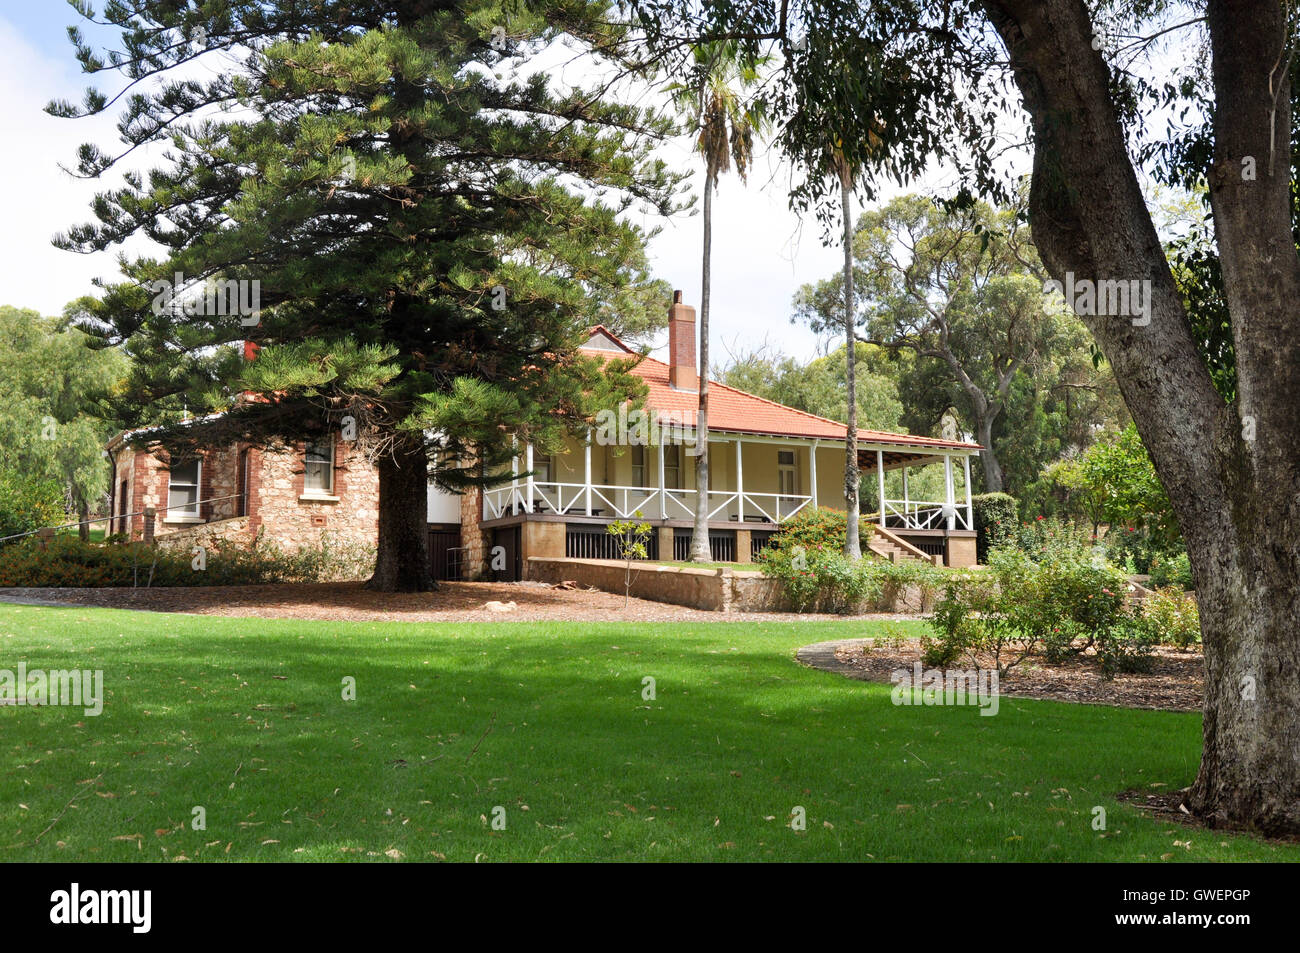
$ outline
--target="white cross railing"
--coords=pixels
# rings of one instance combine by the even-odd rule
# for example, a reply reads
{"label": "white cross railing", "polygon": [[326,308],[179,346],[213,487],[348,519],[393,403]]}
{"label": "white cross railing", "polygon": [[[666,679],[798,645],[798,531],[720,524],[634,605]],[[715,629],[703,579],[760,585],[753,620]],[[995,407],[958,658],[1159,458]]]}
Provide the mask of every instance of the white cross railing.
{"label": "white cross railing", "polygon": [[[692,520],[694,516],[697,491],[685,489],[534,481],[532,485],[532,513],[562,516],[587,516],[626,519],[639,516],[646,519]],[[708,492],[709,520],[739,522],[743,514],[745,522],[781,523],[811,503],[811,496],[713,490]],[[525,483],[488,489],[483,492],[483,518],[489,520],[528,513],[529,509]]]}

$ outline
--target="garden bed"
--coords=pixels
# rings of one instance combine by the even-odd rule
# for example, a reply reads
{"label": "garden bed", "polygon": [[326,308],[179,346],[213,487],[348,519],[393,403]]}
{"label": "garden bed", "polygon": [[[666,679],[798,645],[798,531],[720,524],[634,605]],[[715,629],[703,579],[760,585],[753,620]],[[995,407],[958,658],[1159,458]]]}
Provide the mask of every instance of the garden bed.
{"label": "garden bed", "polygon": [[[1151,672],[1140,674],[1118,674],[1111,680],[1104,679],[1091,652],[1054,665],[1037,656],[1031,656],[1000,680],[999,693],[1004,696],[1176,711],[1200,711],[1203,688],[1203,657],[1199,650],[1184,651],[1159,645],[1153,651]],[[868,681],[889,683],[892,671],[911,668],[922,659],[920,640],[907,640],[899,644],[854,639],[836,644],[834,654],[842,674]],[[992,656],[976,654],[976,660],[980,668],[995,668]],[[964,658],[951,668],[964,670],[970,663]]]}

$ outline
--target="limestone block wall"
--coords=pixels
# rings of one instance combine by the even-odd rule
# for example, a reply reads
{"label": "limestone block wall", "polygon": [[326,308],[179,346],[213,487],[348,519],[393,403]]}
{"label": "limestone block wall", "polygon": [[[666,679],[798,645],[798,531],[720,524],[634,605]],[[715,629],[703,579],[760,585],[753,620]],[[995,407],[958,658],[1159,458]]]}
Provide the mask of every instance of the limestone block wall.
{"label": "limestone block wall", "polygon": [[304,445],[300,443],[256,453],[256,487],[250,478],[249,530],[272,540],[283,550],[293,552],[305,546],[318,546],[325,537],[335,542],[375,546],[378,538],[378,471],[349,442],[339,439],[335,444],[334,490],[329,496],[312,496],[304,492]]}

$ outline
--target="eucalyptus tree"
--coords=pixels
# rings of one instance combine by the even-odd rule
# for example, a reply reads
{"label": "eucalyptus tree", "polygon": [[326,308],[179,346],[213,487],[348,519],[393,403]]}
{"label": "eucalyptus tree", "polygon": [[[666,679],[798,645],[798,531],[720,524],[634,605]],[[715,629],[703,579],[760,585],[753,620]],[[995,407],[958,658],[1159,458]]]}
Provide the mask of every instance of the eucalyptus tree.
{"label": "eucalyptus tree", "polygon": [[[1170,499],[1188,547],[1200,607],[1206,662],[1202,760],[1186,805],[1210,824],[1251,828],[1272,834],[1300,834],[1300,539],[1300,340],[1294,329],[1294,303],[1300,296],[1300,261],[1294,236],[1298,200],[1292,182],[1297,20],[1293,6],[1273,0],[1205,0],[1199,3],[994,0],[848,2],[844,0],[719,0],[702,7],[669,0],[634,0],[650,46],[666,54],[684,37],[733,38],[755,56],[774,46],[788,54],[773,106],[783,148],[801,156],[833,127],[860,168],[859,189],[870,197],[883,181],[906,181],[938,159],[957,173],[951,200],[968,206],[977,194],[1001,201],[1011,193],[1003,161],[1009,142],[1023,141],[1032,158],[1029,220],[1035,246],[1053,283],[1076,292],[1070,301],[1114,371],[1123,397]],[[1216,312],[1212,338],[1230,332],[1235,380],[1217,390],[1204,350],[1205,324],[1177,283],[1146,202],[1138,173],[1175,170],[1206,180],[1226,330]],[[814,174],[802,192],[816,198],[827,190]]]}

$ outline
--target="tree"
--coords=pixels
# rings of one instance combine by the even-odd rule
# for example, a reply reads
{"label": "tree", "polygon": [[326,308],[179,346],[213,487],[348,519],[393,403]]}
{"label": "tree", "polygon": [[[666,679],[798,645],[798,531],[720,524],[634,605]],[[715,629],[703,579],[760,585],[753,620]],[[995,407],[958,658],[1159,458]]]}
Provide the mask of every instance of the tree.
{"label": "tree", "polygon": [[[862,215],[854,237],[855,280],[862,290],[853,328],[856,339],[895,350],[908,350],[939,365],[942,377],[955,383],[977,441],[986,449],[981,454],[986,490],[997,493],[1007,488],[993,435],[1017,375],[1037,370],[1073,321],[1058,320],[1048,313],[1040,281],[1031,271],[1038,263],[1013,210],[996,212],[986,205],[947,212],[923,196],[908,194]],[[801,317],[820,330],[839,318],[825,308],[831,292],[841,290],[844,278],[835,278],[825,292],[810,291],[807,298],[812,306]]]}
{"label": "tree", "polygon": [[[843,416],[846,405],[846,348],[838,347],[825,356],[802,363],[791,357],[767,353],[763,347],[738,354],[718,373],[721,382],[749,393],[819,416],[834,420]],[[896,359],[875,346],[859,343],[855,347],[855,400],[859,424],[864,428],[890,432],[901,432],[904,406],[900,383],[907,373],[908,359]]]}
{"label": "tree", "polygon": [[[164,255],[126,260],[124,281],[84,310],[83,321],[108,343],[122,343],[135,363],[119,412],[168,425],[160,440],[174,449],[245,441],[273,448],[286,440],[352,433],[379,472],[378,551],[372,589],[414,592],[432,587],[425,520],[427,483],[454,489],[493,480],[510,457],[511,437],[544,446],[638,391],[624,361],[605,368],[577,353],[585,328],[644,284],[645,233],[619,215],[630,207],[671,213],[680,180],[649,152],[674,132],[672,120],[525,72],[532,57],[563,34],[591,44],[617,45],[622,31],[608,25],[604,3],[494,0],[299,3],[294,0],[252,0],[196,5],[148,0],[107,6],[102,16],[122,30],[122,46],[103,60],[73,33],[85,72],[121,72],[131,88],[119,128],[126,147],[115,155],[87,145],[80,153],[79,173],[96,177],[147,142],[171,143],[162,165],[95,200],[96,223],[73,229],[59,243],[77,251],[103,250],[141,233],[162,246]],[[103,112],[119,101],[91,89],[82,108],[54,102],[49,111],[69,117]],[[223,410],[219,417],[176,425],[180,400],[192,411]],[[193,291],[239,290],[239,308],[215,294],[193,307]],[[240,358],[245,339],[257,345],[255,362]],[[218,61],[198,79],[190,62]]]}
{"label": "tree", "polygon": [[[859,503],[861,475],[859,468],[857,445],[857,404],[855,370],[856,361],[846,359],[846,460],[844,482],[847,521],[846,530],[845,555],[852,559],[860,558]],[[852,241],[853,231],[852,203],[853,191],[853,171],[841,149],[835,151],[835,165],[841,188],[841,209],[843,220],[843,322],[847,354],[855,348],[855,320]]]}
{"label": "tree", "polygon": [[1134,426],[1130,425],[1121,431],[1104,435],[1084,452],[1049,469],[1049,477],[1069,493],[1069,502],[1092,522],[1094,536],[1102,522],[1115,526],[1134,526],[1148,529],[1156,540],[1167,547],[1178,535],[1168,495],[1160,484],[1149,456]]}
{"label": "tree", "polygon": [[691,79],[669,86],[676,104],[697,134],[696,151],[703,156],[705,168],[703,221],[702,279],[699,324],[699,375],[695,454],[697,491],[690,555],[692,561],[707,562],[712,559],[708,534],[709,497],[708,418],[712,226],[712,197],[718,186],[718,178],[734,161],[737,174],[743,183],[752,162],[754,137],[763,133],[766,123],[764,113],[754,100],[745,101],[746,89],[757,82],[763,61],[747,63],[738,59],[735,43],[700,43],[694,47]]}
{"label": "tree", "polygon": [[[951,161],[963,176],[957,200],[1007,192],[996,167],[1009,122],[1024,122],[1034,158],[1028,215],[1035,246],[1052,280],[1137,294],[1140,314],[1112,299],[1100,310],[1083,295],[1072,302],[1110,365],[1184,533],[1196,584],[1206,659],[1202,760],[1187,806],[1209,823],[1279,834],[1300,833],[1300,634],[1300,476],[1293,462],[1300,435],[1300,341],[1294,333],[1293,308],[1300,290],[1300,263],[1293,232],[1297,212],[1291,181],[1293,68],[1297,28],[1289,9],[1275,0],[1205,0],[1205,16],[1169,23],[1167,4],[1089,4],[1081,0],[985,0],[979,3],[912,4],[897,0],[856,6],[839,0],[726,3],[698,10],[651,0],[636,7],[663,17],[649,41],[684,32],[743,35],[752,47],[789,42],[791,21],[820,25],[785,74],[775,113],[788,130],[797,117],[835,113],[870,174],[901,179],[934,158]],[[1217,391],[1142,192],[1130,147],[1133,137],[1157,134],[1142,110],[1153,105],[1186,107],[1203,145],[1195,161],[1208,182],[1214,234],[1233,341],[1236,389],[1231,403]],[[1207,42],[1210,70],[1195,56],[1165,58],[1188,73],[1171,81],[1134,75],[1157,38],[1190,34],[1185,43]],[[890,114],[882,147],[866,149],[865,135],[882,110]],[[1125,52],[1103,18],[1127,18]]]}
{"label": "tree", "polygon": [[[111,422],[95,417],[97,399],[111,390],[126,373],[126,361],[117,350],[94,349],[91,338],[62,319],[44,317],[34,311],[0,306],[0,336],[7,344],[0,352],[0,473],[25,484],[51,483],[59,488],[67,509],[81,522],[102,504],[110,479],[103,448],[113,428]],[[83,539],[90,537],[88,524],[78,527]],[[41,507],[42,519],[49,519],[49,507]]]}

